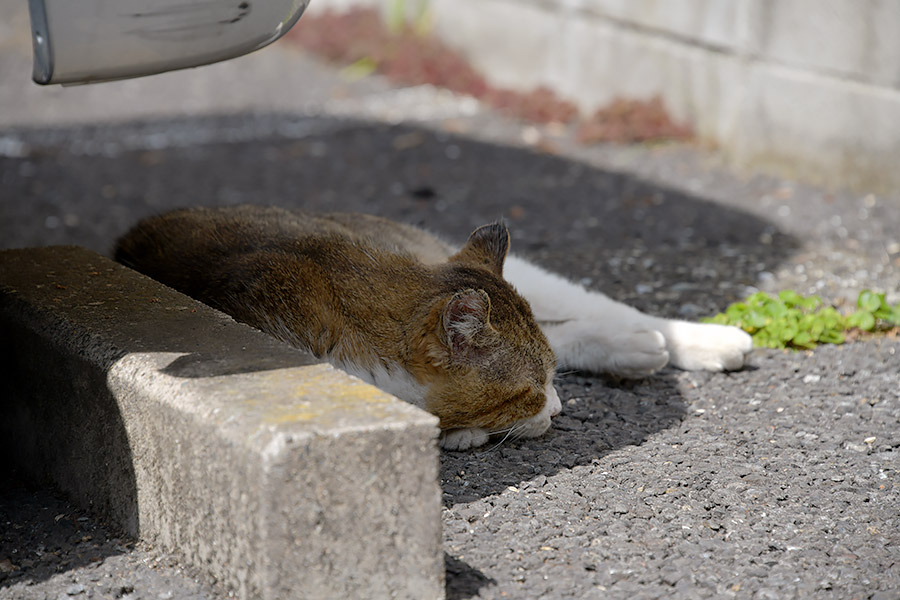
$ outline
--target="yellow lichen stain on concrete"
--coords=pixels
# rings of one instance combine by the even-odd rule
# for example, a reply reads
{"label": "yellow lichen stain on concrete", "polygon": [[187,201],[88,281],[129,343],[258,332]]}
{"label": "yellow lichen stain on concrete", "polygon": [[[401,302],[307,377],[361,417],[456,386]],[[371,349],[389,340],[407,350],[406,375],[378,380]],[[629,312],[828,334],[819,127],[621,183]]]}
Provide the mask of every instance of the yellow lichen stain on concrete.
{"label": "yellow lichen stain on concrete", "polygon": [[323,364],[303,368],[302,381],[284,390],[289,393],[263,407],[258,399],[249,401],[254,407],[263,409],[265,422],[271,424],[303,423],[325,418],[356,415],[379,419],[391,416],[387,406],[399,400],[371,385],[350,379],[348,376],[328,365]]}

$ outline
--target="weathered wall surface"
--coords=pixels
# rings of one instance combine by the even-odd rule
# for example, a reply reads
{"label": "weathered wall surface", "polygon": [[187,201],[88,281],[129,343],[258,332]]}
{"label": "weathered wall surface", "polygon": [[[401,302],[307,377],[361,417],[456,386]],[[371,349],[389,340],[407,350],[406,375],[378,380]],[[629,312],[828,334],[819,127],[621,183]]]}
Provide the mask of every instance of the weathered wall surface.
{"label": "weathered wall surface", "polygon": [[[717,143],[736,165],[772,169],[834,185],[847,185],[881,191],[900,186],[900,37],[900,3],[864,0],[432,0],[428,3],[438,35],[462,51],[493,83],[519,89],[548,85],[590,111],[616,97],[645,98],[660,94],[675,117],[690,121],[701,136]],[[316,8],[348,6],[349,0],[316,0]],[[393,5],[395,0],[366,0],[365,4]]]}

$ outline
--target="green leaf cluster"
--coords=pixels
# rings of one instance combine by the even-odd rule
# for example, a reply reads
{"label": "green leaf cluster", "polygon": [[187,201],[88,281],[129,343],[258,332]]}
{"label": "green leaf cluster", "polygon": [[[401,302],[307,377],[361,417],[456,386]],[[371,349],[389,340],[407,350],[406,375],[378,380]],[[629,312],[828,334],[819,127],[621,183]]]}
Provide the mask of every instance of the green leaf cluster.
{"label": "green leaf cluster", "polygon": [[883,293],[877,293],[867,290],[861,292],[857,301],[857,309],[850,315],[843,315],[834,306],[825,306],[819,296],[803,296],[792,290],[783,290],[776,297],[764,292],[754,293],[744,301],[732,304],[724,312],[704,320],[704,322],[738,326],[751,335],[756,346],[774,348],[812,349],[821,343],[840,344],[844,342],[846,332],[854,327],[868,332],[887,327],[900,326],[900,302],[895,307],[888,304]]}
{"label": "green leaf cluster", "polygon": [[872,331],[879,327],[882,322],[889,326],[900,326],[900,303],[894,306],[888,304],[883,293],[875,293],[869,290],[863,290],[858,297],[857,304],[858,310],[847,317],[847,326],[855,327],[865,331]]}

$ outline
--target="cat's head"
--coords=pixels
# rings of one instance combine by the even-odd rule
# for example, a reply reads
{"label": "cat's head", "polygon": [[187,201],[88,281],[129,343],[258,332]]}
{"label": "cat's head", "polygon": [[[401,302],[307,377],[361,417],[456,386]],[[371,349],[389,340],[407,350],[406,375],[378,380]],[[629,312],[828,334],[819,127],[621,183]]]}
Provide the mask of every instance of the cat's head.
{"label": "cat's head", "polygon": [[[465,246],[438,270],[438,299],[433,303],[421,349],[427,365],[426,409],[439,417],[447,447],[466,447],[484,443],[489,435],[510,433],[511,437],[532,437],[542,434],[550,425],[550,418],[560,411],[560,400],[552,384],[555,373],[555,356],[525,300],[501,276],[509,244],[509,234],[505,225],[500,222],[482,227],[473,232]],[[454,438],[454,431],[469,433],[456,435],[456,441],[447,442],[447,436]]]}

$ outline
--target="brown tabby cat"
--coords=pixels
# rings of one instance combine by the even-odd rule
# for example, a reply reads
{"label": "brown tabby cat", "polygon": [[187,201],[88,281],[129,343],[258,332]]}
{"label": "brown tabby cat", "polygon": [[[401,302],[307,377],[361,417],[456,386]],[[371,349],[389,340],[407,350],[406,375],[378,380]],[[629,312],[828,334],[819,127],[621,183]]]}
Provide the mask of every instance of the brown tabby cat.
{"label": "brown tabby cat", "polygon": [[371,216],[352,214],[309,214],[270,207],[243,206],[231,208],[199,208],[179,210],[143,220],[117,242],[116,260],[290,344],[303,349],[440,417],[444,448],[461,449],[485,443],[491,434],[506,433],[519,438],[543,434],[561,405],[553,384],[555,357],[527,302],[502,277],[510,236],[503,222],[479,227],[458,252],[419,229]]}

